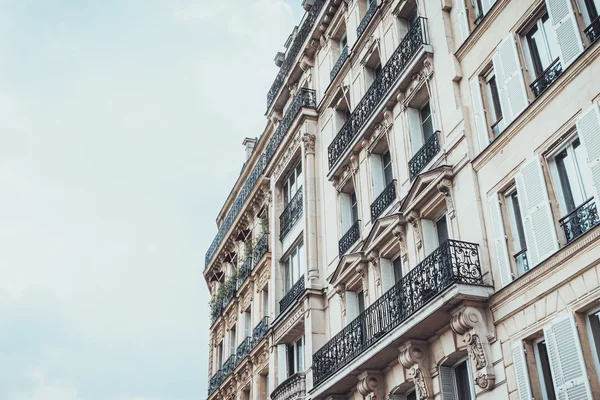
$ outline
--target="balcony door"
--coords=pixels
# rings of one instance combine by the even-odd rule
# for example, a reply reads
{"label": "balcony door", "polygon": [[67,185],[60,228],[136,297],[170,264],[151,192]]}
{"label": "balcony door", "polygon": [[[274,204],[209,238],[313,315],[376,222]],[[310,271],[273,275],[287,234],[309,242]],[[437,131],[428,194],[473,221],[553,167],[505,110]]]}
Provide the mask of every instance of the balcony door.
{"label": "balcony door", "polygon": [[293,249],[288,257],[284,263],[284,292],[288,293],[299,279],[301,275],[304,258],[303,249],[303,243],[301,243]]}

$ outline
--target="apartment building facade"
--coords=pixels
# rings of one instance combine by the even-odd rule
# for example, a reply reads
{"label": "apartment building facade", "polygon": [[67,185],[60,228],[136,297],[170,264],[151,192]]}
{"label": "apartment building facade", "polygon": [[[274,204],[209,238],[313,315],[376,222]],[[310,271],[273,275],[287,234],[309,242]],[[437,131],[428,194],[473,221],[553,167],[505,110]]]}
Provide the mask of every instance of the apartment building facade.
{"label": "apartment building facade", "polygon": [[258,139],[246,139],[247,160],[217,220],[219,230],[206,255],[204,275],[212,295],[208,399],[336,399],[600,399],[600,292],[598,190],[600,183],[600,61],[600,0],[303,0],[306,13],[274,60],[281,69],[267,95],[267,126]]}

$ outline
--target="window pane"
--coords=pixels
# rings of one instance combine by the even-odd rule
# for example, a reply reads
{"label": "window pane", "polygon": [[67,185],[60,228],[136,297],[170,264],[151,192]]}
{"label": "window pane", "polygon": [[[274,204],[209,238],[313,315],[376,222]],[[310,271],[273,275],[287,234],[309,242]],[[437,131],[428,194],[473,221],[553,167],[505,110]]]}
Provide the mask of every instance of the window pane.
{"label": "window pane", "polygon": [[573,161],[569,159],[567,150],[562,150],[555,158],[557,169],[559,179],[562,192],[562,195],[565,207],[567,213],[569,213],[575,209],[576,207],[572,189],[571,182],[568,171],[569,166],[566,164]]}
{"label": "window pane", "polygon": [[545,390],[547,400],[554,400],[556,399],[552,377],[550,368],[550,364],[546,347],[545,340],[537,344],[538,355],[540,360],[540,365],[538,366],[541,370],[544,385],[543,389]]}
{"label": "window pane", "polygon": [[513,236],[515,247],[517,252],[522,250],[525,246],[525,238],[523,224],[522,219],[518,197],[518,193],[515,191],[510,197],[512,208],[512,217],[514,220],[514,224],[516,231]]}
{"label": "window pane", "polygon": [[351,201],[352,225],[358,221],[358,209],[356,193],[352,191],[351,196]]}
{"label": "window pane", "polygon": [[297,343],[297,359],[296,372],[299,372],[304,371],[304,338],[301,338]]}
{"label": "window pane", "polygon": [[461,400],[472,400],[471,391],[471,382],[468,370],[467,361],[463,361],[454,368],[454,372],[455,382],[457,390],[457,398]]}
{"label": "window pane", "polygon": [[591,172],[587,165],[587,157],[585,153],[585,149],[580,144],[579,139],[577,139],[573,142],[574,154],[575,158],[574,163],[579,175],[581,182],[580,186],[582,193],[584,201],[592,197],[593,195],[591,188],[594,186],[593,181],[591,176]]}
{"label": "window pane", "polygon": [[439,219],[436,223],[436,227],[438,239],[438,244],[440,245],[447,241],[449,238],[448,232],[447,221],[445,214],[443,217]]}
{"label": "window pane", "polygon": [[406,395],[406,400],[418,400],[416,395],[416,391],[414,391],[410,392],[410,393]]}
{"label": "window pane", "polygon": [[430,105],[428,102],[420,111],[421,116],[422,128],[424,139],[425,142],[432,136],[433,132],[433,125],[431,115]]}
{"label": "window pane", "polygon": [[289,201],[289,186],[287,182],[283,185],[282,193],[283,191],[283,201],[284,207],[288,205]]}
{"label": "window pane", "polygon": [[364,291],[363,293],[362,291],[357,294],[358,300],[359,314],[361,314],[364,312],[365,308],[365,302]]}
{"label": "window pane", "polygon": [[395,282],[398,283],[402,278],[402,266],[401,257],[399,257],[393,261],[394,273]]}
{"label": "window pane", "polygon": [[589,317],[591,329],[590,335],[591,335],[594,345],[595,355],[596,353],[596,358],[600,363],[600,311],[592,314]]}
{"label": "window pane", "polygon": [[496,122],[502,118],[502,112],[500,104],[499,94],[496,79],[493,75],[488,82],[488,89],[490,93],[492,109],[494,116],[494,122]]}
{"label": "window pane", "polygon": [[287,351],[288,377],[294,374],[295,373],[294,352],[294,345],[292,344],[288,344],[286,345]]}
{"label": "window pane", "polygon": [[559,48],[557,39],[555,31],[552,26],[551,21],[548,17],[548,15],[546,15],[543,20],[543,27],[546,40],[548,48],[547,53],[548,51],[549,64],[559,57]]}
{"label": "window pane", "polygon": [[541,25],[537,25],[527,34],[527,40],[532,61],[536,77],[540,76],[549,65],[550,65],[551,61],[548,51],[548,46],[545,40],[544,34],[540,27]]}
{"label": "window pane", "polygon": [[382,160],[383,158],[384,172],[385,182],[386,186],[390,184],[393,180],[393,174],[391,161],[391,157],[389,151],[383,155]]}

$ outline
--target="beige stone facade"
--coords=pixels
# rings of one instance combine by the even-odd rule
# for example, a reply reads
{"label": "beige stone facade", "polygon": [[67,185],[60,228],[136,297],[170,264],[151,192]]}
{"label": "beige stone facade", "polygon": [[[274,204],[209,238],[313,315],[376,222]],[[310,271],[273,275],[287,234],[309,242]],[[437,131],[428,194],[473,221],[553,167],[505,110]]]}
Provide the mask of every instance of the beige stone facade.
{"label": "beige stone facade", "polygon": [[275,60],[281,69],[267,95],[268,124],[258,141],[246,140],[248,159],[217,220],[219,231],[206,256],[205,276],[213,298],[209,360],[209,399],[351,399],[355,400],[412,399],[472,400],[477,399],[600,399],[600,292],[598,190],[600,186],[600,61],[600,0],[303,0],[307,12]]}

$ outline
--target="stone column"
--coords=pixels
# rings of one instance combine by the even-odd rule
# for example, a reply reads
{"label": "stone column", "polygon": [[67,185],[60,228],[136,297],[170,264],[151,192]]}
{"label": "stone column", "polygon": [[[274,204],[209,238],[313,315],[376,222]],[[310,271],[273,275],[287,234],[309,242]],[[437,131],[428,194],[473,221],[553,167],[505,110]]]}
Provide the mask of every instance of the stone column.
{"label": "stone column", "polygon": [[320,288],[319,275],[317,225],[318,225],[315,164],[315,148],[316,136],[310,132],[312,124],[305,120],[302,137],[303,145],[304,167],[304,201],[305,209],[304,214],[306,231],[307,265],[307,287],[312,288]]}

